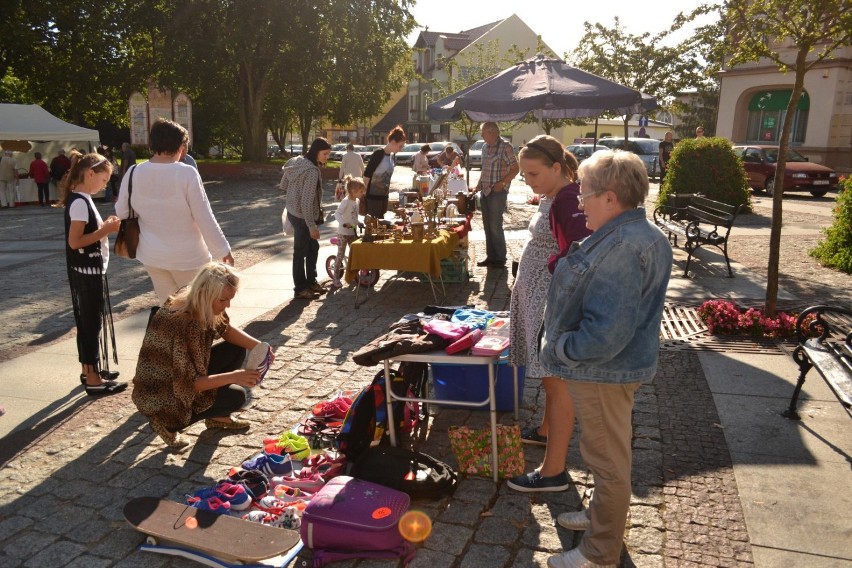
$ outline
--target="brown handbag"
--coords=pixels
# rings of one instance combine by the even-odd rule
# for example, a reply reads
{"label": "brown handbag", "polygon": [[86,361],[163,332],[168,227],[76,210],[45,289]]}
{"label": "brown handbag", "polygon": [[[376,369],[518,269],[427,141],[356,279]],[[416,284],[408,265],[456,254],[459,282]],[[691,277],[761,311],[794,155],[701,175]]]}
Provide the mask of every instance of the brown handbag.
{"label": "brown handbag", "polygon": [[120,221],[120,227],[115,240],[114,249],[114,253],[119,256],[131,259],[135,259],[140,235],[140,230],[138,218],[131,204],[132,194],[132,184],[133,172],[136,166],[134,164],[129,171],[128,195],[129,217]]}

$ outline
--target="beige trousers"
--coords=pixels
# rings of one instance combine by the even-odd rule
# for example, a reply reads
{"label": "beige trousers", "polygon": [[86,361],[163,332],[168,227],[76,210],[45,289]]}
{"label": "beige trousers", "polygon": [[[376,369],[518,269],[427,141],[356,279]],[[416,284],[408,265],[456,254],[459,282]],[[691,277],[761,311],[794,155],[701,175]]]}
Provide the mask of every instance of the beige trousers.
{"label": "beige trousers", "polygon": [[154,290],[161,304],[164,303],[169,296],[190,283],[202,267],[190,270],[171,270],[153,267],[145,265],[145,268],[151,278]]}
{"label": "beige trousers", "polygon": [[584,557],[597,564],[616,565],[620,558],[631,495],[632,437],[632,411],[635,392],[640,385],[636,383],[624,385],[568,381],[568,385],[581,428],[579,447],[582,457],[594,476],[594,491],[588,512],[592,524],[585,532],[579,547]]}

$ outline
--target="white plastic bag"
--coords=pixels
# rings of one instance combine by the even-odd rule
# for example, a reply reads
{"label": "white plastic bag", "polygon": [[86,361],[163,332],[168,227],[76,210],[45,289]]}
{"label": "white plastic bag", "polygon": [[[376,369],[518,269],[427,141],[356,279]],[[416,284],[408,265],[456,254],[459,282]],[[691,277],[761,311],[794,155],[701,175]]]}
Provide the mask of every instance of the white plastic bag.
{"label": "white plastic bag", "polygon": [[282,219],[282,230],[283,234],[288,235],[292,235],[294,232],[294,228],[289,219],[287,215],[286,207],[283,211],[281,221]]}

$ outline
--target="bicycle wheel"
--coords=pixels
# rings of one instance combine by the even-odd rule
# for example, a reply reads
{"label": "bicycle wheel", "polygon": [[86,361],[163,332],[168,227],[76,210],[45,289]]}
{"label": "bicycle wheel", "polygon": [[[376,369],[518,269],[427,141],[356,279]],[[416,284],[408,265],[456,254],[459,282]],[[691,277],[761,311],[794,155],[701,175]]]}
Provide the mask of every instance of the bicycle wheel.
{"label": "bicycle wheel", "polygon": [[358,279],[359,285],[366,288],[371,287],[375,285],[379,278],[379,270],[375,269],[360,269],[358,275]]}
{"label": "bicycle wheel", "polygon": [[327,258],[326,263],[326,271],[329,277],[335,280],[335,271],[337,272],[337,276],[336,280],[341,280],[343,277],[347,260],[348,259],[344,256],[341,268],[336,268],[336,255],[332,255]]}

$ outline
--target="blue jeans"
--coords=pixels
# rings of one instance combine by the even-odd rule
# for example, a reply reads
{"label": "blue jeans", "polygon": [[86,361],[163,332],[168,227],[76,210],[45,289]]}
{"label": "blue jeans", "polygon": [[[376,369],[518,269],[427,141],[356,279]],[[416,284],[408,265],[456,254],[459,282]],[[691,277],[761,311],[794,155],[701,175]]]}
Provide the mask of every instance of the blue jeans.
{"label": "blue jeans", "polygon": [[505,263],[507,255],[506,242],[503,227],[503,215],[506,209],[507,197],[507,191],[496,192],[492,191],[489,195],[481,197],[482,219],[484,227],[486,246],[486,258],[492,261]]}
{"label": "blue jeans", "polygon": [[288,217],[294,229],[294,244],[292,270],[294,289],[296,294],[316,283],[319,242],[310,236],[310,231],[304,219],[296,217],[288,212]]}

